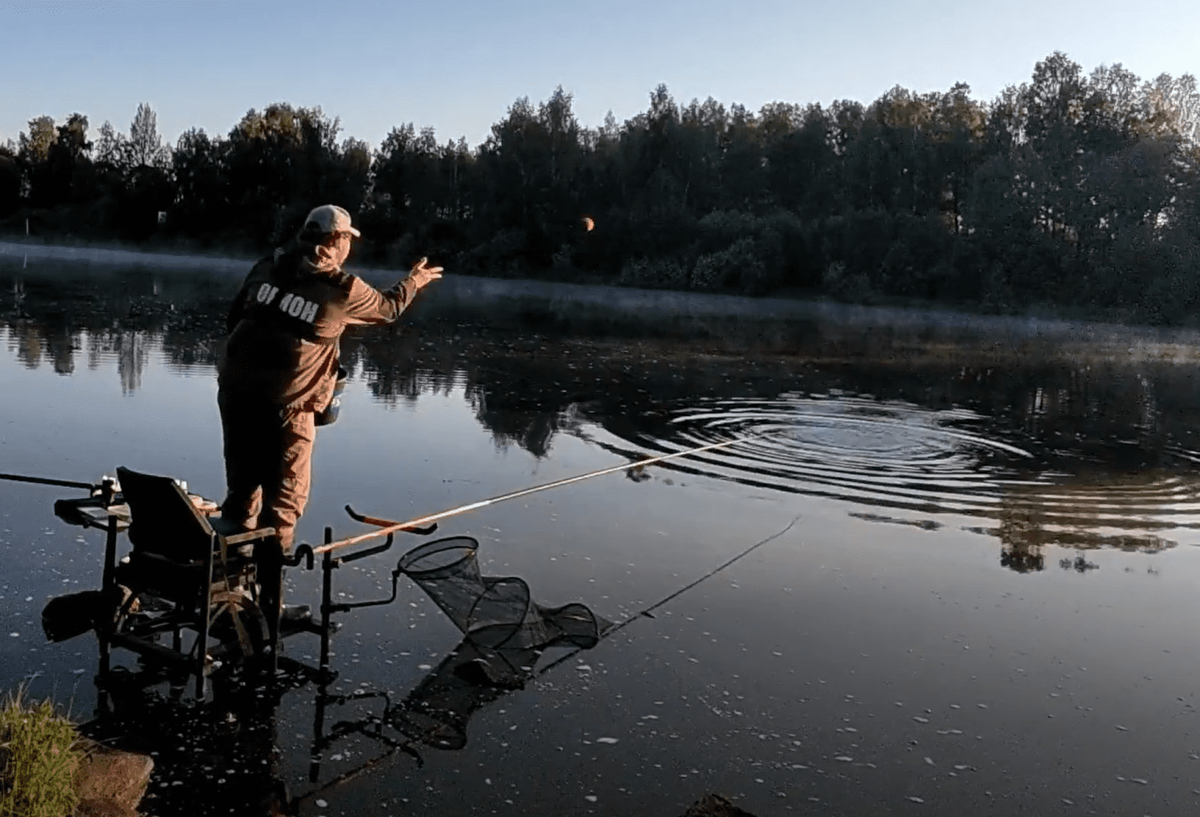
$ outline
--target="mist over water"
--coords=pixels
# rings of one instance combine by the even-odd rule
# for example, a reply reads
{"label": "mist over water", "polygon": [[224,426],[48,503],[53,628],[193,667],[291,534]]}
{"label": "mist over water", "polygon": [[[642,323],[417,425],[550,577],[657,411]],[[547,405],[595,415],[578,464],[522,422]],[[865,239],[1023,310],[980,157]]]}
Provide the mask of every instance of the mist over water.
{"label": "mist over water", "polygon": [[[923,804],[931,813],[1035,813],[1082,803],[1101,813],[1153,813],[1158,803],[1195,807],[1194,619],[1200,494],[1196,340],[1192,335],[1094,325],[659,294],[448,277],[394,327],[351,333],[341,347],[350,377],[339,422],[318,433],[313,496],[298,533],[306,541],[361,531],[342,508],[405,519],[604,467],[734,439],[732,445],[571,485],[447,520],[436,535],[476,537],[485,574],[523,577],[539,604],[584,603],[622,628],[517,690],[473,702],[460,750],[416,746],[422,764],[359,729],[324,747],[312,781],[315,687],[288,688],[279,700],[235,696],[211,712],[125,702],[158,722],[137,727],[162,752],[150,802],[155,814],[253,813],[227,791],[193,785],[216,767],[259,769],[240,783],[262,794],[283,785],[308,814],[317,798],[346,813],[490,813],[499,794],[524,813],[681,813],[705,791],[722,791],[751,813],[885,814]],[[0,471],[90,481],[120,465],[188,480],[191,490],[220,499],[223,482],[214,376],[226,305],[241,279],[235,264],[113,265],[0,254]],[[86,719],[94,706],[95,639],[45,644],[37,618],[48,596],[98,586],[102,537],[56,520],[52,504],[70,490],[0,482],[1,686],[56,697]],[[401,584],[398,602],[349,614],[334,639],[338,720],[355,724],[430,683],[460,635],[416,586]],[[342,599],[383,597],[407,538],[386,555],[350,564],[335,577]],[[315,604],[319,575],[295,568],[288,573],[289,600]],[[317,645],[298,636],[286,654],[311,661]],[[342,774],[387,755],[357,778],[325,789]]]}

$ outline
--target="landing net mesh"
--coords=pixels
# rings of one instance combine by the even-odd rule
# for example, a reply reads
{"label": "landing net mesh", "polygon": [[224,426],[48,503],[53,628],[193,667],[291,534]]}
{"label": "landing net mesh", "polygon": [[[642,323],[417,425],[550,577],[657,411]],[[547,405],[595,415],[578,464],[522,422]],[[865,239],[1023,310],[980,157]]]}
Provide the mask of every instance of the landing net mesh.
{"label": "landing net mesh", "polygon": [[464,635],[463,641],[399,705],[389,710],[387,720],[407,736],[437,748],[456,749],[466,744],[465,725],[474,711],[508,690],[519,688],[531,677],[542,650],[554,646],[593,647],[613,625],[581,603],[546,608],[532,601],[528,583],[517,577],[482,577],[477,560],[478,540],[460,535],[425,543],[409,551],[400,560],[398,568],[423,589]]}

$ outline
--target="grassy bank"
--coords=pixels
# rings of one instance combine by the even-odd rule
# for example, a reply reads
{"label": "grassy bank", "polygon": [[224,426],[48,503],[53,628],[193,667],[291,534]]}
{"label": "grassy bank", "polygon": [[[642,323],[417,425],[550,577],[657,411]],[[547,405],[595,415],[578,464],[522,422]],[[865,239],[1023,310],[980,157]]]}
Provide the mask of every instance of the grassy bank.
{"label": "grassy bank", "polygon": [[73,777],[83,755],[75,727],[67,718],[58,713],[50,701],[33,702],[25,700],[22,690],[7,697],[0,710],[0,817],[64,817],[72,812],[78,802]]}

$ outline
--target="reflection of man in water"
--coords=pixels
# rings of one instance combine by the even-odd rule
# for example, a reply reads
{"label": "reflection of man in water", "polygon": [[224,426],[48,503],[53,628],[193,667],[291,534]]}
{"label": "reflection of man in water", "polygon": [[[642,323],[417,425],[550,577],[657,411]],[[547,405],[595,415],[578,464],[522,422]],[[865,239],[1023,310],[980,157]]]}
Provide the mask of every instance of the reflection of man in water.
{"label": "reflection of man in water", "polygon": [[338,339],[347,325],[382,324],[393,322],[425,285],[441,276],[441,267],[428,267],[423,258],[402,281],[382,293],[342,269],[354,238],[360,235],[346,210],[330,204],[312,210],[295,242],[254,265],[231,308],[227,323],[229,337],[218,370],[218,399],[223,427],[227,490],[221,516],[247,528],[274,526],[283,555],[291,551],[295,526],[309,495],[311,454],[315,435],[315,414],[327,408],[333,399],[338,367]]}

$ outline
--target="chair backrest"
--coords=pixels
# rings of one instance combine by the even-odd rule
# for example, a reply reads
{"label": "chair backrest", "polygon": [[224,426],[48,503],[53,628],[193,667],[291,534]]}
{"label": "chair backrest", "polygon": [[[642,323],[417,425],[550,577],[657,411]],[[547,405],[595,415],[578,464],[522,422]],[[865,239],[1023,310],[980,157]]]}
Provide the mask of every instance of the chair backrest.
{"label": "chair backrest", "polygon": [[178,561],[203,560],[212,547],[213,529],[207,519],[194,505],[186,493],[173,478],[144,474],[118,466],[117,473],[122,495],[130,510],[129,538],[135,549],[150,552]]}

